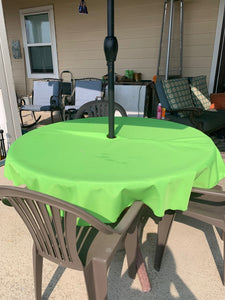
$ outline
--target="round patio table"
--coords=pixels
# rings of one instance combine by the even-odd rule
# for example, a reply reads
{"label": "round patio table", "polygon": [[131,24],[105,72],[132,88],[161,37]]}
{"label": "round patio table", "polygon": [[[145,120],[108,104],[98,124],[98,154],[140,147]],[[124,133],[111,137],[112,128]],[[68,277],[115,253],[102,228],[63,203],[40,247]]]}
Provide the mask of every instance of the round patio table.
{"label": "round patio table", "polygon": [[54,196],[84,208],[104,222],[115,222],[122,211],[136,200],[142,201],[153,210],[155,215],[161,217],[167,209],[186,211],[192,187],[210,188],[216,185],[225,175],[225,165],[218,150],[210,138],[196,129],[179,124],[162,120],[152,119],[119,117],[115,119],[115,132],[116,138],[112,139],[107,138],[108,119],[103,117],[81,119],[51,124],[29,132],[22,136],[13,143],[8,152],[5,167],[5,176],[18,186],[24,184],[30,189]]}

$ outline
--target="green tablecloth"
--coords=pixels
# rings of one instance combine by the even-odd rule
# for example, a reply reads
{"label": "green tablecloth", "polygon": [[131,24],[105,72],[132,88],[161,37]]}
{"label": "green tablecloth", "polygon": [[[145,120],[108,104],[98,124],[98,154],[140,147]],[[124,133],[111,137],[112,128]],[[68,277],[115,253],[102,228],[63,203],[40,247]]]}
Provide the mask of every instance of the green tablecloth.
{"label": "green tablecloth", "polygon": [[163,216],[165,210],[170,209],[186,210],[192,187],[212,188],[225,176],[225,166],[218,150],[211,139],[198,130],[179,124],[161,120],[136,118],[120,118],[115,118],[115,125],[116,139],[109,139],[105,136],[108,131],[108,118],[89,118],[57,123],[36,129],[24,135],[14,142],[8,152],[5,167],[5,176],[17,185],[25,184],[29,189],[45,193],[75,204],[84,208],[105,222],[114,222],[122,211],[136,200],[141,200],[152,209],[157,216]]}

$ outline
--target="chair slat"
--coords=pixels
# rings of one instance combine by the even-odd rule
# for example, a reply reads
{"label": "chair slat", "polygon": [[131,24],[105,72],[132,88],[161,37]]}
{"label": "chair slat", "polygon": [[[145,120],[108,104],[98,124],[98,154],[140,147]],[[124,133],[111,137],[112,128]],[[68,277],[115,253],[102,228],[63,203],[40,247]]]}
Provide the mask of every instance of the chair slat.
{"label": "chair slat", "polygon": [[33,214],[31,207],[32,203],[32,201],[27,201],[27,199],[23,198],[25,199],[20,199],[19,202],[20,206],[23,210],[30,223],[31,227],[32,226],[35,233],[42,249],[42,251],[47,253],[48,252],[42,235],[40,229],[38,225],[39,225],[36,218],[36,214]]}
{"label": "chair slat", "polygon": [[85,242],[86,238],[88,237],[89,233],[90,232],[92,227],[90,225],[89,227],[85,227],[81,228],[81,232],[80,235],[82,234],[81,244],[80,242],[78,248],[78,253],[81,251],[82,247]]}
{"label": "chair slat", "polygon": [[45,226],[43,222],[43,220],[40,214],[40,212],[41,212],[39,208],[38,203],[34,202],[35,201],[30,201],[30,208],[36,219],[40,228],[40,233],[42,236],[44,242],[46,246],[47,251],[46,252],[51,255],[53,255],[53,252],[51,244],[49,241],[49,236]]}
{"label": "chair slat", "polygon": [[60,258],[60,253],[59,251],[57,252],[58,247],[52,227],[49,214],[48,213],[46,206],[42,203],[38,202],[36,204],[38,207],[42,215],[44,221],[43,226],[43,233],[45,237],[46,244],[48,248],[49,254],[58,258]]}
{"label": "chair slat", "polygon": [[79,254],[78,256],[77,249],[76,230],[77,226],[76,228],[77,219],[76,216],[66,212],[64,218],[64,224],[65,238],[67,242],[67,246],[68,254],[70,258],[71,261],[76,263],[79,267],[80,264],[80,269],[84,268],[83,267],[80,261]]}
{"label": "chair slat", "polygon": [[57,207],[50,206],[52,214],[54,226],[55,226],[56,234],[58,239],[59,247],[61,251],[62,255],[62,259],[66,261],[69,261],[69,259],[67,251],[65,244],[64,233],[63,235],[62,224],[62,220],[60,214],[60,209],[56,208]]}
{"label": "chair slat", "polygon": [[13,205],[13,206],[20,216],[26,225],[28,229],[31,234],[34,241],[38,250],[38,251],[42,252],[42,248],[40,244],[40,242],[32,225],[29,219],[23,209],[21,205],[22,198],[12,197],[8,197],[8,199],[11,205]]}
{"label": "chair slat", "polygon": [[39,203],[40,210],[41,210],[46,224],[48,229],[49,235],[54,252],[54,256],[58,259],[61,260],[61,256],[58,245],[55,235],[55,234],[52,227],[52,221],[45,205],[41,203]]}

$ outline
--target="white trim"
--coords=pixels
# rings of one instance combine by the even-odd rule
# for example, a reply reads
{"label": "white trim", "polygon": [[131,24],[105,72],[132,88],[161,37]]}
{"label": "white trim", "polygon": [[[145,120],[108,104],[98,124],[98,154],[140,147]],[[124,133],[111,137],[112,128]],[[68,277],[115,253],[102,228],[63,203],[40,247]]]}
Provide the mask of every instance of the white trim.
{"label": "white trim", "polygon": [[218,56],[219,47],[221,34],[222,26],[223,21],[225,4],[225,0],[220,0],[218,15],[216,33],[215,38],[213,55],[211,69],[209,84],[209,93],[212,93],[213,91],[215,79],[216,71]]}
{"label": "white trim", "polygon": [[[58,64],[57,53],[56,44],[55,33],[54,18],[53,7],[54,6],[51,5],[47,6],[37,7],[33,8],[23,9],[20,10],[20,15],[22,30],[23,41],[24,47],[25,58],[27,73],[28,78],[38,79],[39,78],[58,78]],[[40,45],[50,45],[51,47],[52,52],[53,68],[53,72],[55,73],[41,73],[37,74],[31,73],[30,61],[29,58],[27,40],[26,36],[25,27],[24,16],[28,14],[38,14],[41,13],[48,13],[49,17],[50,30],[51,34],[51,43],[43,43]],[[30,47],[34,44],[29,44]],[[35,44],[36,47],[40,44]]]}
{"label": "white trim", "polygon": [[21,130],[18,112],[14,81],[13,78],[12,69],[9,51],[5,25],[2,5],[2,1],[0,0],[0,103],[1,123],[1,127],[4,131],[4,135],[6,143],[6,149],[8,149],[12,142],[18,138],[21,134]]}
{"label": "white trim", "polygon": [[35,7],[24,9],[20,9],[20,13],[24,14],[28,14],[32,13],[33,14],[37,13],[37,14],[53,9],[53,5],[50,5],[46,6]]}

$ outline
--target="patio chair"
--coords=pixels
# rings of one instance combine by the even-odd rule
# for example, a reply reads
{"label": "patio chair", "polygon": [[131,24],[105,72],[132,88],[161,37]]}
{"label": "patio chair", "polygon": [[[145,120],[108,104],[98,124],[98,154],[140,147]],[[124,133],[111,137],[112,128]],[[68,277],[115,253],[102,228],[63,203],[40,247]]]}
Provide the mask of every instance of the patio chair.
{"label": "patio chair", "polygon": [[102,99],[104,93],[103,89],[102,80],[97,78],[85,78],[81,79],[76,79],[75,82],[75,104],[69,105],[65,105],[64,112],[64,118],[67,119],[72,119],[72,116],[76,114],[77,110],[83,105],[88,102],[91,101],[98,99]]}
{"label": "patio chair", "polygon": [[[140,211],[142,207],[142,202],[138,201],[134,202],[121,217],[115,227],[105,224],[100,221],[80,207],[74,205],[53,197],[26,189],[9,186],[0,186],[0,199],[7,199],[11,205],[15,208],[27,227],[33,239],[33,260],[35,291],[35,300],[41,300],[42,273],[43,257],[61,266],[83,271],[86,283],[89,299],[96,300],[102,300],[107,298],[107,270],[117,250],[124,246],[126,251],[128,263],[128,273],[133,279],[136,274],[136,257],[138,249],[137,226]],[[83,227],[77,225],[78,217],[92,225]]]}
{"label": "patio chair", "polygon": [[[214,189],[209,190],[193,188],[187,210],[182,212],[183,215],[200,220],[201,221],[215,226],[222,229],[223,248],[224,250],[223,257],[224,261],[223,274],[223,283],[225,286],[225,234],[225,192]],[[174,211],[170,211],[169,213],[165,215],[159,223],[158,230],[158,239],[155,260],[154,267],[158,272],[160,269],[163,255],[175,213]]]}
{"label": "patio chair", "polygon": [[[31,105],[22,105],[22,102],[19,107],[19,111],[21,122],[22,127],[24,128],[26,127],[30,127],[34,125],[40,120],[41,116],[40,115],[38,119],[36,119],[35,112],[48,111],[52,112],[51,113],[51,119],[52,123],[54,122],[53,117],[53,113],[56,111],[60,111],[61,117],[63,120],[63,108],[61,100],[60,91],[60,81],[52,79],[48,80],[38,80],[33,82],[33,86],[32,99],[33,104]],[[28,111],[32,112],[35,121],[31,124],[25,125],[23,121],[22,111],[23,113],[24,111]]]}
{"label": "patio chair", "polygon": [[196,77],[181,78],[157,81],[153,86],[156,95],[152,110],[153,115],[156,116],[157,105],[160,102],[165,109],[166,107],[166,120],[179,123],[196,128],[207,134],[209,134],[225,127],[225,105],[219,106],[223,109],[218,109],[218,103],[214,104],[215,100],[212,99],[209,94],[206,82],[206,76],[201,75]]}
{"label": "patio chair", "polygon": [[[80,107],[78,111],[76,112],[75,119],[77,119],[87,117],[101,117],[108,116],[108,101],[106,100],[95,100],[86,103]],[[114,105],[115,113],[116,114],[114,115],[127,117],[127,114],[125,110],[120,104],[116,103]]]}

